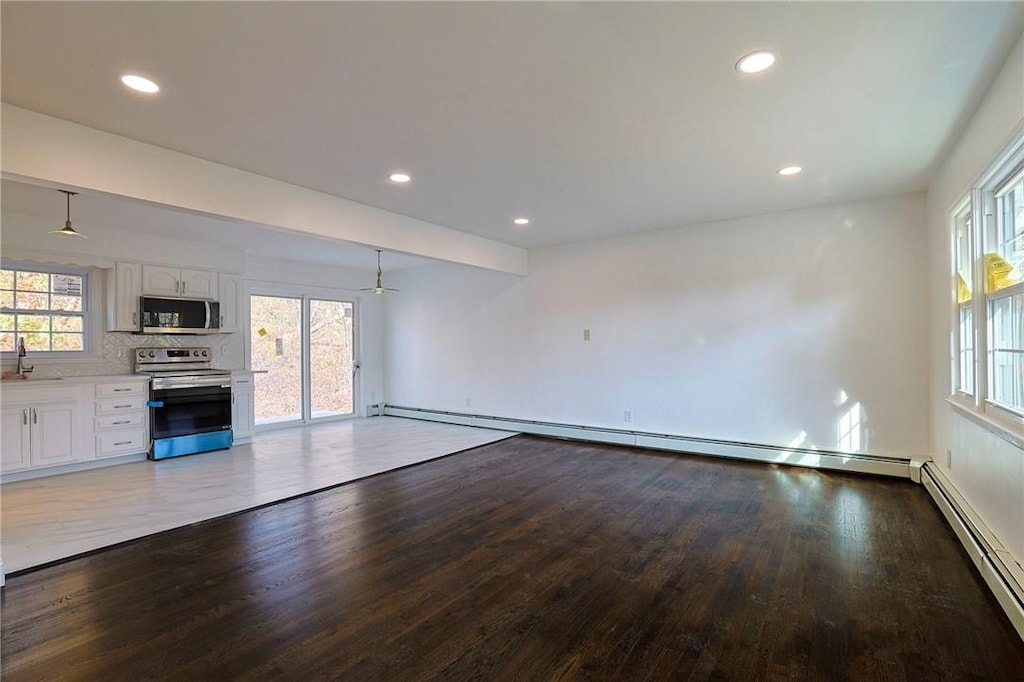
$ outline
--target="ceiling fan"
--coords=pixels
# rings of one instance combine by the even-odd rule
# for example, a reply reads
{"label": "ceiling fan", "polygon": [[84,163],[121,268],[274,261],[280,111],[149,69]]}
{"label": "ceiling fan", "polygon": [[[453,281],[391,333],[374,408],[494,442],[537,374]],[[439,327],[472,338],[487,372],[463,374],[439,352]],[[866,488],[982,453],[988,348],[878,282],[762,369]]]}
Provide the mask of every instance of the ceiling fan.
{"label": "ceiling fan", "polygon": [[378,264],[376,286],[367,288],[361,288],[360,291],[369,292],[380,295],[386,292],[398,292],[398,289],[384,287],[382,283],[381,256],[382,251],[377,248],[377,266]]}

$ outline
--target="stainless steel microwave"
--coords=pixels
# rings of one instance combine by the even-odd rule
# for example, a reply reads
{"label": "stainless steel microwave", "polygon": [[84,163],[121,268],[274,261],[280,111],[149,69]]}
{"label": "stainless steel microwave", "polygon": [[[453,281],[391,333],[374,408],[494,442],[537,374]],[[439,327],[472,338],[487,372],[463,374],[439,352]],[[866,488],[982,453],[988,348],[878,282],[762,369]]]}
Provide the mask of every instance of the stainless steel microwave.
{"label": "stainless steel microwave", "polygon": [[141,322],[140,333],[145,334],[210,334],[219,333],[219,302],[205,300],[172,298],[140,297],[140,318]]}

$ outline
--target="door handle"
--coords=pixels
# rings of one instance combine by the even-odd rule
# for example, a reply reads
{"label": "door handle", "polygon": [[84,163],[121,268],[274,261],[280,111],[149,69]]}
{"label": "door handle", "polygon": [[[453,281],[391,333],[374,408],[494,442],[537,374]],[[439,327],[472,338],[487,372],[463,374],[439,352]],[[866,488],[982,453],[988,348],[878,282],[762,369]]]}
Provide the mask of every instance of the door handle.
{"label": "door handle", "polygon": [[33,424],[38,424],[38,414],[36,408],[31,408],[32,414],[32,420]]}
{"label": "door handle", "polygon": [[26,408],[27,409],[23,409],[23,425],[27,425],[28,423],[28,409]]}
{"label": "door handle", "polygon": [[137,312],[133,312],[133,325],[137,325],[138,323],[138,314]]}

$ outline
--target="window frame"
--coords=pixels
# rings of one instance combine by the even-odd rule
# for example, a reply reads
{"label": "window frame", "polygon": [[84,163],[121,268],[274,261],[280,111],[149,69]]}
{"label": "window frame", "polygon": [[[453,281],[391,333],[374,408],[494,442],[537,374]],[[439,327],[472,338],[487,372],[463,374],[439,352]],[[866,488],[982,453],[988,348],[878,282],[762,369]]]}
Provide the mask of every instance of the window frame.
{"label": "window frame", "polygon": [[[989,234],[996,235],[998,198],[1024,174],[1024,126],[1020,126],[1011,137],[1011,141],[979,177],[969,192],[960,198],[948,212],[952,281],[950,349],[951,353],[950,402],[971,414],[978,415],[980,421],[1017,438],[1024,437],[1024,406],[1017,408],[991,399],[993,356],[989,343],[992,301],[1024,294],[1024,278],[1018,283],[990,293],[987,288],[987,270],[985,266],[986,238]],[[957,220],[969,204],[970,210],[969,243],[972,249],[972,299],[964,304],[958,303],[956,274],[958,270],[957,255]],[[974,341],[973,374],[973,393],[961,389],[960,364],[960,313],[966,307],[970,307],[972,316],[971,335]]]}
{"label": "window frame", "polygon": [[[50,262],[43,263],[20,259],[4,258],[0,260],[0,268],[25,272],[43,272],[51,274],[64,274],[82,277],[82,291],[83,349],[76,351],[61,350],[57,351],[50,350],[46,351],[28,350],[28,364],[53,364],[101,360],[103,324],[102,315],[102,277],[96,268],[79,265]],[[6,362],[17,359],[17,351],[0,350],[0,360]],[[55,314],[52,308],[48,314]],[[55,311],[58,314],[65,311]]]}

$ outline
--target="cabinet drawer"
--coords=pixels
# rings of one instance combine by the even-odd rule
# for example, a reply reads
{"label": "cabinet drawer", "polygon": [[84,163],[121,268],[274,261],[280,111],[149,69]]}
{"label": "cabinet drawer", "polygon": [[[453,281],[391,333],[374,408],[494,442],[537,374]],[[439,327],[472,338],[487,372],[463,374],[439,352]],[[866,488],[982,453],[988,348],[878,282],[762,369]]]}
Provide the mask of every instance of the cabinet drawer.
{"label": "cabinet drawer", "polygon": [[143,429],[133,429],[135,430],[114,431],[107,433],[96,434],[96,457],[124,453],[138,453],[146,451],[149,446],[149,434]]}
{"label": "cabinet drawer", "polygon": [[105,415],[118,414],[133,410],[145,410],[147,398],[143,396],[128,396],[122,397],[100,399],[96,401],[96,415]]}
{"label": "cabinet drawer", "polygon": [[96,430],[124,429],[134,427],[140,427],[144,426],[145,418],[145,413],[140,411],[132,411],[124,410],[124,414],[115,414],[96,418],[95,423]]}
{"label": "cabinet drawer", "polygon": [[146,396],[148,393],[148,385],[141,383],[113,383],[109,384],[97,384],[95,387],[97,398],[104,398],[128,396]]}

